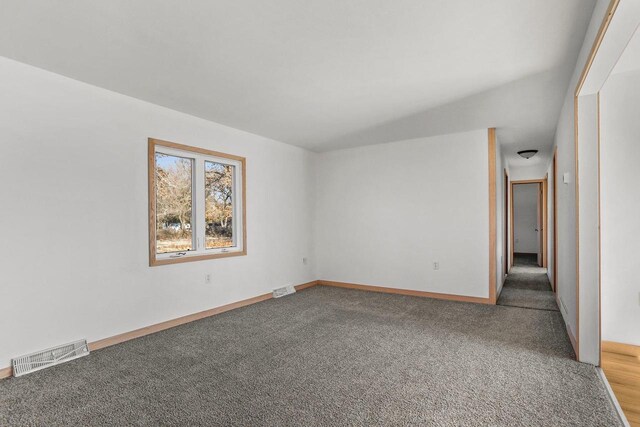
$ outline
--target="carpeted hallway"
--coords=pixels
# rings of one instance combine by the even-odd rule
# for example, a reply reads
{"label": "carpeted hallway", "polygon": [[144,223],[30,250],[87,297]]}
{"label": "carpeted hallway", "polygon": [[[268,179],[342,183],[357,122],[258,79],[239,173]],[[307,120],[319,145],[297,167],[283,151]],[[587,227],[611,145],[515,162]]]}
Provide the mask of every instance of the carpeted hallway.
{"label": "carpeted hallway", "polygon": [[559,312],[443,301],[318,286],[284,298],[260,303],[94,352],[90,356],[26,376],[0,381],[0,425],[16,426],[99,425],[306,425],[327,426],[342,425],[525,426],[610,426],[621,425],[594,366],[576,362]]}
{"label": "carpeted hallway", "polygon": [[550,282],[547,275],[547,270],[538,266],[535,255],[517,254],[514,258],[514,264],[509,273],[503,287],[497,303],[499,305],[544,310],[559,311],[556,301],[555,295],[552,290]]}

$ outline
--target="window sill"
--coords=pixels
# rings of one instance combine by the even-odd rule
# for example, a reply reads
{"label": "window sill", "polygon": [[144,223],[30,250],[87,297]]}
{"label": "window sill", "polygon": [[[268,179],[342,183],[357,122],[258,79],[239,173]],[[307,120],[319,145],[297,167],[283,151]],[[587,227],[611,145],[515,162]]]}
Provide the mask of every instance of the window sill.
{"label": "window sill", "polygon": [[152,257],[149,264],[151,267],[156,266],[173,264],[197,261],[231,257],[239,256],[243,256],[247,255],[246,249],[241,251],[233,251],[217,253],[214,254],[185,256],[174,258],[160,258]]}

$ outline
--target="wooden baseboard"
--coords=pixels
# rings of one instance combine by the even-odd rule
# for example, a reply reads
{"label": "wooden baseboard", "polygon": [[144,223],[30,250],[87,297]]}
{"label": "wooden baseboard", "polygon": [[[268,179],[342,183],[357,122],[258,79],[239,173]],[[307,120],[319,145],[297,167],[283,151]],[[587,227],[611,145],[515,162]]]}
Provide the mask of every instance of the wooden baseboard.
{"label": "wooden baseboard", "polygon": [[486,304],[494,304],[489,298],[474,297],[421,291],[375,286],[323,280],[319,280],[318,285],[337,287],[351,289],[375,292],[413,296],[453,301]]}
{"label": "wooden baseboard", "polygon": [[626,344],[607,341],[603,341],[602,346],[601,361],[602,369],[625,415],[632,426],[640,425],[640,346]]}
{"label": "wooden baseboard", "polygon": [[5,368],[1,368],[0,371],[0,379],[7,378],[12,376],[12,367],[7,367]]}
{"label": "wooden baseboard", "polygon": [[318,285],[318,281],[316,280],[303,284],[295,286],[296,291],[300,291]]}
{"label": "wooden baseboard", "polygon": [[90,351],[94,351],[130,340],[161,331],[181,325],[236,309],[267,300],[272,298],[272,294],[268,293],[247,299],[200,312],[177,318],[113,336],[89,343],[89,347]]}
{"label": "wooden baseboard", "polygon": [[[88,348],[92,351],[140,337],[157,332],[205,318],[250,305],[267,300],[272,298],[272,294],[268,293],[211,309],[174,319],[149,326],[90,343]],[[296,290],[302,290],[316,285],[318,281],[314,281],[295,286]]]}
{"label": "wooden baseboard", "polygon": [[[145,327],[92,342],[88,344],[90,351],[93,351],[117,344],[174,327],[219,314],[267,300],[272,298],[272,294],[268,293],[211,309],[170,320]],[[296,291],[300,291],[317,285],[319,281],[313,281],[295,286]],[[12,367],[0,368],[0,379],[12,376]]]}

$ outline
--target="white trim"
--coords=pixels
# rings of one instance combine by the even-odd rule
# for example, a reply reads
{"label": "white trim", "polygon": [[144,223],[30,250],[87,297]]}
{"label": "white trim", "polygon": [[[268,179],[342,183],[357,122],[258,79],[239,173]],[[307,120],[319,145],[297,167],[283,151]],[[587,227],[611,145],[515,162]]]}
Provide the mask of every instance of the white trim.
{"label": "white trim", "polygon": [[[181,252],[156,253],[156,259],[159,260],[228,253],[243,252],[243,237],[242,216],[243,208],[242,204],[243,200],[242,194],[243,184],[242,180],[243,174],[241,161],[209,155],[187,150],[181,150],[156,144],[154,152],[168,155],[192,159],[192,214],[191,225],[193,250]],[[204,195],[205,191],[205,161],[208,161],[233,166],[233,193],[232,197],[233,209],[232,224],[233,228],[233,246],[222,248],[206,248],[205,231],[206,227]],[[154,203],[156,200],[156,195],[154,195]]]}

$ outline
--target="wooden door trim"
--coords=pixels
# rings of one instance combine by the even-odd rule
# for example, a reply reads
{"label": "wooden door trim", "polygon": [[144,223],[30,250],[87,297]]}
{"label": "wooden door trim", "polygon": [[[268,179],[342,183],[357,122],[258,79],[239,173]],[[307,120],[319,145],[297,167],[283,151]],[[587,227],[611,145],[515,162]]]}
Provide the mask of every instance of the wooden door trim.
{"label": "wooden door trim", "polygon": [[542,226],[543,230],[542,239],[542,268],[548,268],[548,205],[548,173],[547,173],[541,185],[542,189]]}
{"label": "wooden door trim", "polygon": [[553,241],[553,285],[552,283],[553,290],[557,295],[558,283],[558,218],[557,214],[558,208],[558,199],[557,194],[558,188],[557,145],[554,150],[552,163],[553,183],[553,220],[554,224]]}
{"label": "wooden door trim", "polygon": [[511,262],[509,248],[509,204],[511,201],[510,194],[509,171],[504,167],[504,184],[503,189],[504,193],[503,197],[504,201],[504,207],[503,211],[504,215],[504,225],[503,230],[504,234],[503,239],[503,263],[504,273],[502,278],[503,280],[508,273],[510,268]]}
{"label": "wooden door trim", "polygon": [[497,253],[497,199],[496,195],[497,189],[496,177],[497,173],[496,168],[496,128],[488,128],[488,160],[489,208],[489,300],[491,304],[496,304],[497,299],[496,295],[497,291],[497,263],[496,259]]}
{"label": "wooden door trim", "polygon": [[[524,184],[538,184],[543,190],[543,208],[546,212],[548,208],[546,191],[544,191],[548,177],[543,178],[545,179],[520,180],[510,181],[511,205],[511,210],[510,215],[511,219],[510,224],[510,232],[511,248],[510,252],[511,258],[511,266],[513,266],[514,260],[514,205],[513,200],[514,186]],[[547,239],[546,224],[544,220],[546,216],[545,212],[543,212],[543,232],[542,230],[543,246],[542,250],[543,252],[543,266],[546,266],[545,255],[544,249],[547,245]]]}

